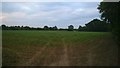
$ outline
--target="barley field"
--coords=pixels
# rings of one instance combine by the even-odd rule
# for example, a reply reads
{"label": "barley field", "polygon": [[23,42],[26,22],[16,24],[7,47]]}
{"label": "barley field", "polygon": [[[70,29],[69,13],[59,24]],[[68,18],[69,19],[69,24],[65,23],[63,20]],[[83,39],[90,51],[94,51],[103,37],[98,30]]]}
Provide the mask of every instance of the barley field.
{"label": "barley field", "polygon": [[111,33],[107,32],[90,32],[64,31],[39,31],[35,30],[31,31],[27,30],[3,30],[2,33],[2,65],[5,66],[114,66],[118,65],[118,46],[113,39]]}

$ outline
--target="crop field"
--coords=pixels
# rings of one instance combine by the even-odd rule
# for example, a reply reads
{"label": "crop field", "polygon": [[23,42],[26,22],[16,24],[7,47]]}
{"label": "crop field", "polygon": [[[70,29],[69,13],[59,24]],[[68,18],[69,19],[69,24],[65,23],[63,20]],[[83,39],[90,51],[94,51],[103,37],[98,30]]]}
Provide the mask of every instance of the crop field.
{"label": "crop field", "polygon": [[118,65],[118,46],[112,38],[112,35],[108,32],[86,32],[68,31],[34,31],[20,30],[16,31],[10,30],[3,30],[2,33],[2,65],[5,66],[113,66]]}

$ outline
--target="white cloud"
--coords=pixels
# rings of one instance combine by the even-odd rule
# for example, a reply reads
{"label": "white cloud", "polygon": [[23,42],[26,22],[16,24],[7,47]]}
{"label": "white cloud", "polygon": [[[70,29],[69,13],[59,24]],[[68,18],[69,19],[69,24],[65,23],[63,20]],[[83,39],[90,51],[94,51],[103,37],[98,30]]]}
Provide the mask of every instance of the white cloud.
{"label": "white cloud", "polygon": [[[27,25],[37,27],[43,27],[44,25],[53,26],[63,27],[63,28],[68,26],[70,24],[76,25],[76,27],[79,25],[83,25],[87,22],[91,20],[93,18],[95,18],[99,16],[98,12],[96,7],[98,3],[57,3],[59,2],[53,3],[43,3],[45,2],[37,3],[31,3],[27,2],[29,3],[12,3],[12,5],[8,5],[11,3],[4,4],[5,8],[2,8],[6,11],[3,11],[2,17],[0,17],[1,18],[3,19],[3,23],[7,25]],[[89,5],[91,6],[86,6]],[[8,10],[9,9],[11,10]]]}
{"label": "white cloud", "polygon": [[[102,0],[2,0],[2,2],[100,2],[104,0]],[[110,0],[110,1],[114,1],[115,0]],[[109,0],[107,0],[108,1],[109,3]],[[116,0],[117,1],[119,0]]]}
{"label": "white cloud", "polygon": [[7,17],[1,14],[3,13],[0,13],[0,21],[1,21]]}
{"label": "white cloud", "polygon": [[12,13],[2,13],[2,16],[5,17],[4,20],[10,20],[10,19],[14,21],[16,19],[21,19],[21,20],[28,17],[26,13],[20,12],[16,12]]}

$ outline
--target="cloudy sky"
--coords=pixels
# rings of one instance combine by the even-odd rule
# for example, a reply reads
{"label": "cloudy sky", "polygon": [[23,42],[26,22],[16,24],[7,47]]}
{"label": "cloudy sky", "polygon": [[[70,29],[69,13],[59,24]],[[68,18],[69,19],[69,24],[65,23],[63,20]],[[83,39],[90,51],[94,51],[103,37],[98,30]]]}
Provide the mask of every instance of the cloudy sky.
{"label": "cloudy sky", "polygon": [[57,26],[59,28],[67,28],[68,25],[74,25],[76,29],[80,25],[82,25],[83,26],[90,21],[95,18],[99,18],[99,14],[100,15],[97,9],[97,8],[99,4],[98,2],[17,2],[19,3],[15,2],[3,2],[2,5],[2,7],[0,7],[0,14],[1,12],[0,16],[0,20],[2,20],[2,24],[5,24],[9,26],[15,25],[37,27],[44,27],[45,25],[53,27],[51,26]]}

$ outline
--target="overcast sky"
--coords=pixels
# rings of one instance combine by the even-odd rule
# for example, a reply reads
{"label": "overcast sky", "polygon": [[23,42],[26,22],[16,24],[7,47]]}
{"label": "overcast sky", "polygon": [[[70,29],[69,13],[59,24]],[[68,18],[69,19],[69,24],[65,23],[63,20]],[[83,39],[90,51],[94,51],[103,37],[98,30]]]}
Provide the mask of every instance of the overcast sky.
{"label": "overcast sky", "polygon": [[76,29],[80,25],[82,25],[83,26],[90,21],[95,18],[99,18],[99,14],[100,15],[97,9],[97,8],[99,4],[98,2],[17,2],[19,3],[13,2],[4,2],[3,4],[2,2],[2,7],[0,7],[1,12],[0,19],[1,21],[2,19],[2,24],[5,24],[9,26],[15,25],[37,27],[44,27],[45,25],[53,27],[51,26],[57,26],[59,28],[67,28],[68,25],[74,25]]}

